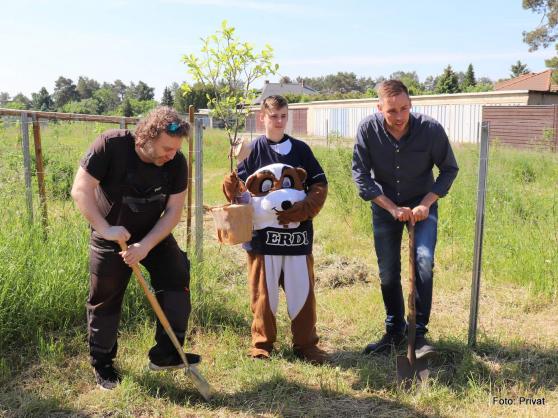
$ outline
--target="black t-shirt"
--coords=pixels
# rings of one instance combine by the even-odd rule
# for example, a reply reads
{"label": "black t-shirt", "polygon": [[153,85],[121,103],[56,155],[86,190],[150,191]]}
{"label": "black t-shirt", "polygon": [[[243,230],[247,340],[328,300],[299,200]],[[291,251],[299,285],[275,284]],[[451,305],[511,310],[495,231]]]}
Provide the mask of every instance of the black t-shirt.
{"label": "black t-shirt", "polygon": [[[306,143],[286,135],[277,143],[268,140],[264,134],[255,139],[250,155],[238,165],[238,177],[244,181],[257,170],[265,166],[276,163],[286,164],[295,167],[302,167],[307,173],[305,188],[317,183],[327,183],[325,173],[309,147]],[[251,247],[255,253],[273,255],[307,255],[312,253],[313,233],[313,227],[311,219],[300,223],[299,227],[292,229],[280,229],[271,227],[253,231]]]}
{"label": "black t-shirt", "polygon": [[136,216],[132,213],[127,213],[123,218],[123,196],[130,196],[134,198],[149,198],[156,195],[170,195],[180,193],[186,189],[188,176],[186,159],[180,150],[173,159],[161,166],[143,162],[135,151],[135,136],[130,131],[121,129],[113,129],[105,132],[97,137],[86,154],[80,162],[81,167],[101,183],[95,192],[97,203],[107,222],[111,225],[121,225],[126,227],[132,235],[132,243],[142,238],[154,225],[164,210],[164,205],[160,205],[159,213],[155,217],[151,216],[147,226],[144,217]]}

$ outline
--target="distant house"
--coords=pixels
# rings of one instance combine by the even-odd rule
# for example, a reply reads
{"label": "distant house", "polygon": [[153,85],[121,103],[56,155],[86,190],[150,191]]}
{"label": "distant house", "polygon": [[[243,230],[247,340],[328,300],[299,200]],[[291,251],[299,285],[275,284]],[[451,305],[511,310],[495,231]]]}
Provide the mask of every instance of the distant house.
{"label": "distant house", "polygon": [[555,84],[552,80],[552,70],[549,69],[538,73],[529,73],[507,80],[496,83],[494,89],[495,91],[508,90],[523,90],[547,92],[558,92],[558,84]]}
{"label": "distant house", "polygon": [[310,87],[305,85],[304,82],[298,83],[271,83],[267,80],[266,80],[263,88],[260,95],[254,100],[253,104],[260,104],[266,98],[273,95],[281,95],[283,96],[287,94],[306,95],[315,95],[319,92]]}

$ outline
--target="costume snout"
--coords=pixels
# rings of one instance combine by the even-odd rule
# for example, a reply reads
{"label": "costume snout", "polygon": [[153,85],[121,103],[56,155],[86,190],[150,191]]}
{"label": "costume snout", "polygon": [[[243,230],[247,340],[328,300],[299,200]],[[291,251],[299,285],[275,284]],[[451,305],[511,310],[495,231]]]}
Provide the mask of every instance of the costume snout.
{"label": "costume snout", "polygon": [[[277,223],[277,212],[281,212],[291,207],[295,203],[303,200],[306,196],[305,192],[293,189],[280,189],[261,197],[252,196],[252,204],[254,211],[254,229],[258,230],[268,227],[283,227]],[[294,228],[298,227],[298,223],[295,224],[290,224],[289,227]]]}

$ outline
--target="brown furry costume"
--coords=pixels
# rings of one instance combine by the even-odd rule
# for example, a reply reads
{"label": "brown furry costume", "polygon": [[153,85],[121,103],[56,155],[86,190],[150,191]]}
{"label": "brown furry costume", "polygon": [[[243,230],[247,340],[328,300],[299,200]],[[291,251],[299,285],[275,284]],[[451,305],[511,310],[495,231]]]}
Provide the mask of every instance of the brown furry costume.
{"label": "brown furry costume", "polygon": [[[307,221],[317,215],[324,203],[327,195],[327,183],[314,183],[305,193],[306,170],[282,164],[274,164],[261,168],[247,178],[246,187],[250,194],[250,201],[254,209],[254,235],[263,234],[257,242],[264,242],[264,248],[252,248],[248,250],[248,274],[251,299],[251,308],[253,315],[251,357],[268,358],[273,348],[277,333],[276,319],[279,286],[285,291],[293,338],[293,352],[300,358],[315,363],[323,363],[327,358],[327,354],[317,347],[319,339],[316,332],[316,304],[314,292],[314,284],[313,257],[311,253],[311,236],[301,223]],[[236,174],[232,173],[223,181],[223,190],[230,202],[243,187]],[[298,246],[309,246],[309,252],[291,251]]]}

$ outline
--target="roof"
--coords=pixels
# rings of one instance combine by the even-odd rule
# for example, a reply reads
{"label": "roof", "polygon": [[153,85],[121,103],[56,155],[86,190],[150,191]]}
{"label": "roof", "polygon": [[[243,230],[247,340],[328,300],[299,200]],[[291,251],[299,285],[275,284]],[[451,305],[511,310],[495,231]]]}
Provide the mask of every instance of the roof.
{"label": "roof", "polygon": [[553,92],[558,91],[558,85],[552,82],[552,70],[549,69],[538,73],[527,73],[514,78],[496,83],[494,90],[525,90],[549,92]]}
{"label": "roof", "polygon": [[266,98],[273,95],[300,94],[309,95],[319,94],[318,92],[312,88],[307,86],[302,83],[271,83],[267,81],[262,89],[261,94],[254,100],[253,104],[259,104]]}

